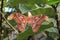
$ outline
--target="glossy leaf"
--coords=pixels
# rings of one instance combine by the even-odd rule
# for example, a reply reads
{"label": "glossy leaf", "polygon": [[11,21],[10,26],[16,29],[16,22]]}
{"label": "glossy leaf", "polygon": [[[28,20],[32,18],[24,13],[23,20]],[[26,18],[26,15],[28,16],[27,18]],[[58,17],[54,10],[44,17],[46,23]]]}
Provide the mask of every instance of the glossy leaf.
{"label": "glossy leaf", "polygon": [[23,5],[25,4],[19,4],[19,10],[20,10],[22,14],[26,13],[32,9],[26,6]]}
{"label": "glossy leaf", "polygon": [[52,28],[49,28],[45,30],[48,36],[52,37],[53,38],[58,38],[58,29],[54,27],[50,27]]}

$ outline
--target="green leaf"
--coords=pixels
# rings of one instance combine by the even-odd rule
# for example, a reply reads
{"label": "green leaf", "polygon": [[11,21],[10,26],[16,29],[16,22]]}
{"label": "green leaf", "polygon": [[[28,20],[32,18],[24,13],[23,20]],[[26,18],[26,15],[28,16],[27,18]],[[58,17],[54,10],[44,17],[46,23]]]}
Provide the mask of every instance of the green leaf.
{"label": "green leaf", "polygon": [[58,35],[58,29],[56,27],[52,27],[45,30],[45,31],[57,33]]}
{"label": "green leaf", "polygon": [[47,25],[41,25],[39,31],[40,32],[41,32],[51,27],[53,27],[55,26],[51,23]]}
{"label": "green leaf", "polygon": [[46,15],[50,17],[54,18],[56,14],[55,13],[54,9],[52,8],[45,8],[45,15]]}
{"label": "green leaf", "polygon": [[42,25],[47,25],[51,23],[46,21],[41,24]]}
{"label": "green leaf", "polygon": [[44,14],[50,17],[54,18],[55,16],[56,15],[54,10],[52,9],[54,8],[47,8],[49,7],[45,8],[44,7],[31,11],[32,15],[37,15]]}
{"label": "green leaf", "polygon": [[20,2],[17,0],[9,0],[7,3],[9,7],[17,8],[17,10]]}
{"label": "green leaf", "polygon": [[58,38],[58,29],[56,27],[53,27],[49,28],[45,30],[47,35],[53,38]]}
{"label": "green leaf", "polygon": [[32,9],[28,7],[23,4],[19,4],[19,10],[20,10],[22,14],[26,13]]}
{"label": "green leaf", "polygon": [[48,0],[47,3],[49,5],[54,5],[59,2],[60,2],[59,0]]}
{"label": "green leaf", "polygon": [[57,23],[55,19],[54,18],[50,18],[50,23],[51,21],[54,25],[54,27],[57,27]]}
{"label": "green leaf", "polygon": [[41,25],[50,25],[48,24],[53,23],[54,27],[57,27],[56,23],[57,25],[57,23],[55,19],[53,18],[49,18],[49,23],[48,21],[44,21]]}

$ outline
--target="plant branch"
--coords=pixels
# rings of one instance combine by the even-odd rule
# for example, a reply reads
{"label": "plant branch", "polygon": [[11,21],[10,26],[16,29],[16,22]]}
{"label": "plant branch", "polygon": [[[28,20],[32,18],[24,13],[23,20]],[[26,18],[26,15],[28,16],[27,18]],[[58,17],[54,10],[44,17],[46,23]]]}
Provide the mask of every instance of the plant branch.
{"label": "plant branch", "polygon": [[15,31],[18,35],[18,31],[9,23],[3,15],[2,13],[2,15],[3,17],[10,27],[15,30]]}

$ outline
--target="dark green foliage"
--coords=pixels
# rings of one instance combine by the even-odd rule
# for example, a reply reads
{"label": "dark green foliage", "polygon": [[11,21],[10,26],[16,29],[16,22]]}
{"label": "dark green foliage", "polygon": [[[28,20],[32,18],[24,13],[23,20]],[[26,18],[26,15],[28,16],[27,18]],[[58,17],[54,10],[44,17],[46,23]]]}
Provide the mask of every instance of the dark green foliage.
{"label": "dark green foliage", "polygon": [[[51,7],[46,7],[45,9],[46,4],[50,6],[52,5],[56,5],[55,4],[60,2],[60,0],[9,0],[7,3],[6,0],[4,0],[4,8],[3,9],[7,6],[11,8],[15,8],[15,11],[13,12],[20,12],[24,15],[27,15],[27,12],[30,11],[31,12],[33,16],[43,14],[47,15],[49,18],[54,18],[50,20],[50,22],[48,22],[44,21],[41,25],[39,31],[36,33],[33,32],[31,27],[29,26],[27,26],[27,28],[23,33],[19,33],[17,36],[17,40],[23,40],[29,36],[32,35],[34,35],[41,32],[45,32],[46,33],[48,37],[47,36],[46,40],[54,40],[55,37],[56,39],[58,35],[58,31],[56,27],[55,26],[54,28],[54,23],[56,23],[53,19],[54,19],[56,14],[55,13],[54,9]],[[7,38],[7,34],[6,29],[7,27],[5,26],[9,24],[4,24],[3,22],[3,27],[4,33],[3,33],[5,40]],[[17,25],[14,20],[9,20],[11,21],[8,20],[10,24],[14,27]],[[35,8],[37,8],[35,4],[38,4],[36,5],[40,7],[37,9]],[[10,33],[12,28],[9,28],[10,32],[9,30]],[[53,23],[51,22],[55,22]],[[9,25],[8,27],[10,27]],[[20,6],[19,7],[19,5],[20,5]],[[43,6],[42,7],[42,5],[43,5]],[[45,22],[45,23],[44,24],[44,22]]]}

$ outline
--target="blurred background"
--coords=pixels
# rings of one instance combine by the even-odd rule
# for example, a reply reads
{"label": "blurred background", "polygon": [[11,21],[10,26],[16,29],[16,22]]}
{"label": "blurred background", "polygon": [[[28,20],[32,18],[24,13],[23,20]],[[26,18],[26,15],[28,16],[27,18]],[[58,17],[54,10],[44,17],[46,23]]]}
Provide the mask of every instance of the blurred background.
{"label": "blurred background", "polygon": [[[1,23],[0,28],[0,39],[3,40],[59,40],[60,38],[60,0],[0,0],[0,25]],[[25,31],[21,33],[22,32],[18,32],[20,31],[18,30],[16,22],[15,23],[14,19],[10,19],[10,20],[7,19],[10,14],[17,13],[15,14],[19,13],[22,14],[26,16],[28,11],[30,11],[31,12],[33,16],[41,14],[43,14],[47,15],[50,19],[50,21],[49,22],[45,21],[40,25],[40,27],[39,31],[35,33],[33,32],[31,27],[27,25],[26,27],[28,27]]]}

